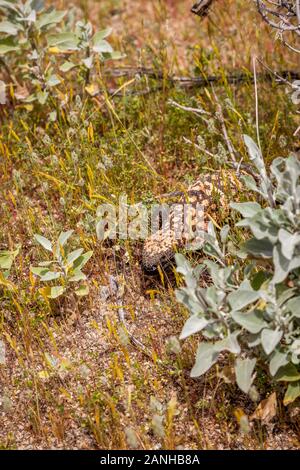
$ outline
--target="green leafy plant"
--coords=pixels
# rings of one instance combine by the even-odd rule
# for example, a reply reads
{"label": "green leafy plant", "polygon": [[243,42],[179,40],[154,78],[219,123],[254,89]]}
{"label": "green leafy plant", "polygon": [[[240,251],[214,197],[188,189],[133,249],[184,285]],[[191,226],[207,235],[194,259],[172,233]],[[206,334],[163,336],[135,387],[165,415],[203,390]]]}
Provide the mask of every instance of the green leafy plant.
{"label": "green leafy plant", "polygon": [[4,250],[6,251],[0,251],[0,284],[3,288],[7,288],[10,290],[14,290],[15,288],[14,284],[8,279],[10,274],[11,269],[13,265],[15,259],[18,255],[20,250],[20,246],[18,245],[16,249],[12,251]]}
{"label": "green leafy plant", "polygon": [[54,245],[46,237],[39,235],[35,235],[35,240],[47,251],[52,254],[52,259],[45,261],[39,263],[37,267],[31,267],[31,272],[36,276],[38,276],[41,282],[51,283],[49,286],[41,288],[40,292],[44,298],[55,299],[61,296],[75,285],[74,293],[78,296],[84,296],[88,294],[89,290],[86,282],[87,278],[82,269],[94,253],[91,251],[84,253],[83,247],[72,251],[66,250],[66,245],[74,230],[71,230],[66,232],[62,232]]}
{"label": "green leafy plant", "polygon": [[[27,104],[27,110],[35,100],[42,105],[46,103],[49,97],[64,80],[63,75],[76,67],[82,74],[84,81],[88,83],[91,70],[96,60],[116,59],[123,56],[119,53],[114,51],[106,38],[113,32],[110,28],[94,33],[90,22],[77,21],[74,26],[67,11],[59,11],[52,7],[46,9],[43,0],[28,0],[24,3],[20,1],[0,0],[0,13],[2,17],[0,23],[0,59],[7,73],[9,80],[13,80],[13,84],[15,88],[15,98]],[[23,82],[21,87],[19,80]]]}
{"label": "green leafy plant", "polygon": [[[178,272],[184,276],[186,286],[177,290],[177,299],[187,307],[191,314],[181,333],[181,340],[200,332],[203,338],[198,347],[195,364],[191,372],[192,377],[201,376],[215,364],[224,352],[229,352],[235,358],[234,367],[237,385],[244,393],[255,394],[254,380],[256,371],[259,367],[265,370],[273,381],[288,383],[283,403],[290,403],[300,396],[300,269],[300,162],[294,155],[286,159],[278,158],[272,163],[269,176],[266,169],[261,152],[249,136],[244,137],[252,161],[258,171],[257,181],[251,176],[243,176],[244,182],[250,190],[256,192],[266,204],[265,208],[257,202],[231,203],[232,208],[240,212],[243,218],[236,226],[248,228],[253,236],[238,249],[229,239],[229,226],[223,227],[218,238],[212,223],[209,223],[208,232],[203,234],[205,240],[203,251],[213,259],[208,259],[201,265],[193,268],[183,255],[177,254],[176,259]],[[208,287],[204,288],[199,285],[200,274],[206,269],[209,273],[213,283]]]}

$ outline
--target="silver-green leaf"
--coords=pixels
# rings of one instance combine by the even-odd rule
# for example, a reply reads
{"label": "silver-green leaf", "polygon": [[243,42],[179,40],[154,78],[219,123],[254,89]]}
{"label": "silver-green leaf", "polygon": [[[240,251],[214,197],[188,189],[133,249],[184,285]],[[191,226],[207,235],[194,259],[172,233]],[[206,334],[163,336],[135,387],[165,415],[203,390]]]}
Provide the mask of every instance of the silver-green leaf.
{"label": "silver-green leaf", "polygon": [[218,356],[218,352],[215,351],[213,344],[209,343],[200,343],[197,351],[195,364],[191,372],[191,377],[198,377],[202,375],[210,369],[213,364],[217,361]]}
{"label": "silver-green leaf", "polygon": [[48,239],[41,235],[35,234],[34,237],[37,242],[45,249],[48,251],[52,252],[52,245],[50,241]]}
{"label": "silver-green leaf", "polygon": [[267,355],[271,354],[280,341],[284,333],[280,330],[274,330],[267,328],[266,328],[262,330],[261,337],[262,346],[264,350]]}
{"label": "silver-green leaf", "polygon": [[252,375],[256,364],[256,359],[242,359],[238,358],[235,364],[235,368],[236,380],[239,387],[244,393],[248,393],[252,384],[253,379]]}
{"label": "silver-green leaf", "polygon": [[182,340],[200,331],[207,326],[208,322],[206,319],[197,315],[192,315],[186,322],[181,333],[180,338]]}

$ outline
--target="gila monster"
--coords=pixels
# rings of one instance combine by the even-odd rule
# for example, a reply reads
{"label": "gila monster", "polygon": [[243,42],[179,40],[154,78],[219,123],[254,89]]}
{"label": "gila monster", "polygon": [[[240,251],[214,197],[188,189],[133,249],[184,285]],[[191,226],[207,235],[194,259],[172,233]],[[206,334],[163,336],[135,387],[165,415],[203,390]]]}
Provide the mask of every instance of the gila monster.
{"label": "gila monster", "polygon": [[[181,196],[177,204],[182,204],[187,203],[191,204],[192,208],[196,208],[197,203],[201,205],[202,209],[203,222],[202,229],[206,231],[209,220],[218,216],[224,219],[228,213],[228,203],[238,192],[241,188],[241,184],[234,172],[226,170],[220,170],[213,173],[208,173],[202,174],[198,180],[188,187],[186,191]],[[169,220],[169,226],[164,227],[154,233],[147,238],[144,243],[142,253],[142,263],[144,270],[150,272],[156,270],[159,265],[164,266],[172,260],[175,254],[179,249],[184,247],[188,241],[187,234],[183,231],[179,238],[175,236],[174,229],[174,225],[176,222],[176,216],[171,209]],[[193,226],[196,222],[195,217],[197,211],[193,209],[192,219],[191,224],[193,231]],[[198,239],[196,242],[202,241]]]}

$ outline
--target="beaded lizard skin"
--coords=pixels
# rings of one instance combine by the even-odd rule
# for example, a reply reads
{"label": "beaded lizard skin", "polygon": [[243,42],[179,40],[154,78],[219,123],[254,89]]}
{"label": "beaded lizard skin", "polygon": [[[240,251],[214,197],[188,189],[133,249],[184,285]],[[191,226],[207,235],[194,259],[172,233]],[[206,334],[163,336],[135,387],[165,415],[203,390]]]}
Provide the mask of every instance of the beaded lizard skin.
{"label": "beaded lizard skin", "polygon": [[[203,221],[201,229],[205,231],[210,218],[215,218],[218,216],[224,219],[228,213],[228,202],[241,190],[241,184],[234,172],[225,170],[202,174],[198,180],[187,188],[186,192],[182,194],[177,204],[190,203],[192,208],[192,216],[191,225],[193,230],[196,223],[196,210],[197,202],[202,208],[202,213]],[[143,268],[147,271],[155,271],[159,265],[165,265],[172,260],[177,251],[185,246],[188,240],[187,234],[183,232],[179,238],[175,236],[174,227],[176,223],[176,216],[171,208],[170,215],[169,226],[162,228],[151,235],[145,240],[142,253],[142,262]],[[196,242],[200,242],[199,238]]]}

